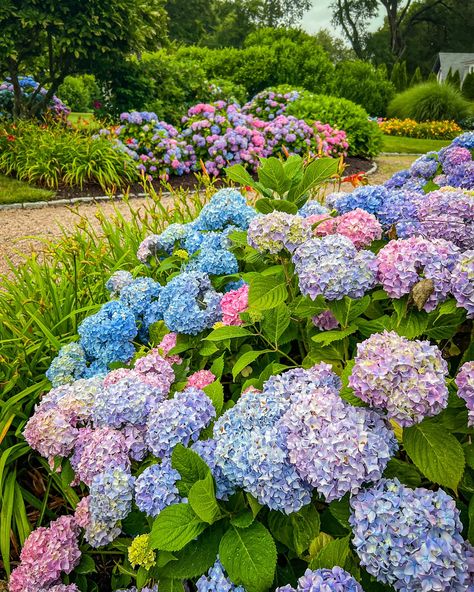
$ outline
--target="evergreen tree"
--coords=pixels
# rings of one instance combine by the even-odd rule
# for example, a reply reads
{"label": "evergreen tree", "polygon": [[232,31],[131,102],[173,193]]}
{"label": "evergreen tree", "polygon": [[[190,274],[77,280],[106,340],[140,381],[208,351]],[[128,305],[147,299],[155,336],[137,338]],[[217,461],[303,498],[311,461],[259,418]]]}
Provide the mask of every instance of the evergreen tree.
{"label": "evergreen tree", "polygon": [[436,73],[432,71],[429,75],[427,81],[430,82],[437,82],[438,80],[437,75]]}
{"label": "evergreen tree", "polygon": [[393,67],[391,75],[391,81],[394,85],[397,91],[400,92],[404,91],[408,86],[408,78],[406,66],[406,62],[396,62]]}
{"label": "evergreen tree", "polygon": [[461,83],[459,70],[455,70],[452,76],[452,80],[451,83],[456,89],[460,89]]}
{"label": "evergreen tree", "polygon": [[462,87],[462,92],[465,97],[470,100],[474,100],[474,71],[470,73],[465,77]]}
{"label": "evergreen tree", "polygon": [[412,77],[410,82],[410,86],[414,86],[423,82],[423,78],[420,67],[417,67]]}

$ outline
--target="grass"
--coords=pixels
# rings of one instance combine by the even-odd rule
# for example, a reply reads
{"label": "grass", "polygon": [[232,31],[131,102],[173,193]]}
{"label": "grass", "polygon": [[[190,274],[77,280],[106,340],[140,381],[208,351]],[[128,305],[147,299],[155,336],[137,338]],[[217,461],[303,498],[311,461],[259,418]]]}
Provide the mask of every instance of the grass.
{"label": "grass", "polygon": [[75,112],[71,112],[68,117],[68,120],[75,126],[80,126],[81,124],[88,123],[92,122],[94,119],[94,114],[92,113],[84,112],[86,113]]}
{"label": "grass", "polygon": [[0,204],[5,204],[23,202],[45,201],[54,198],[54,192],[49,190],[34,187],[24,182],[2,175],[0,175]]}
{"label": "grass", "polygon": [[420,154],[432,151],[437,151],[450,144],[452,140],[441,140],[421,139],[405,137],[384,135],[383,137],[382,152],[394,152],[416,154]]}

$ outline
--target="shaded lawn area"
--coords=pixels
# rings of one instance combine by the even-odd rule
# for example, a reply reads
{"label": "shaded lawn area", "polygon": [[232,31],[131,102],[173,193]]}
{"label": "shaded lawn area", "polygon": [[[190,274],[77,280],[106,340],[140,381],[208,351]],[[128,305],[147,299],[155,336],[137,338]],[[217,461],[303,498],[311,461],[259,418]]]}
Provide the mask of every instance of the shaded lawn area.
{"label": "shaded lawn area", "polygon": [[54,198],[54,191],[33,187],[23,182],[0,174],[0,204],[5,204],[21,202],[45,201]]}
{"label": "shaded lawn area", "polygon": [[383,135],[382,152],[392,152],[418,154],[422,154],[431,151],[439,151],[441,148],[450,144],[452,140],[441,140],[421,139],[405,137]]}

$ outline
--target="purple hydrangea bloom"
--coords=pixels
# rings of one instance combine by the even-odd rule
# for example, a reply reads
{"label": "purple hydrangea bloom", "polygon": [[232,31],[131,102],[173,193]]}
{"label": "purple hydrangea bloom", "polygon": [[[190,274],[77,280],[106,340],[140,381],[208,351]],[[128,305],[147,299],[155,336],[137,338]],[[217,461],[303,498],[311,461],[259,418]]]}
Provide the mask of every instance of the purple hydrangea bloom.
{"label": "purple hydrangea bloom", "polygon": [[244,588],[240,586],[236,586],[227,576],[223,567],[218,557],[217,558],[213,566],[209,570],[207,575],[203,575],[197,580],[196,585],[198,592],[245,592]]}
{"label": "purple hydrangea bloom", "polygon": [[377,254],[378,280],[391,298],[399,298],[410,293],[413,287],[424,278],[433,281],[433,291],[427,299],[423,309],[428,312],[436,308],[439,303],[445,300],[451,289],[452,275],[459,258],[460,250],[455,245],[442,239],[428,239],[418,236],[391,241]]}
{"label": "purple hydrangea bloom", "polygon": [[354,367],[349,378],[349,383],[355,395],[375,409],[386,410],[388,418],[393,419],[402,426],[409,426],[421,422],[424,418],[436,415],[447,406],[448,390],[445,381],[448,371],[447,364],[438,348],[427,341],[409,340],[393,332],[385,332],[381,334],[374,334],[366,340],[358,344]]}
{"label": "purple hydrangea bloom", "polygon": [[340,389],[342,385],[341,379],[332,371],[332,367],[325,362],[321,362],[308,369],[297,368],[286,371],[281,374],[271,376],[264,384],[264,390],[268,400],[269,396],[275,401],[271,406],[266,404],[266,399],[261,399],[265,404],[265,417],[271,409],[276,409],[278,413],[270,418],[273,419],[279,419],[288,408],[288,402],[292,395],[301,391],[314,388],[326,387],[337,393]]}
{"label": "purple hydrangea bloom", "polygon": [[468,423],[469,427],[474,425],[474,360],[463,364],[456,377],[455,382],[458,388],[458,394],[466,403],[469,415]]}
{"label": "purple hydrangea bloom", "polygon": [[110,293],[112,297],[118,297],[123,289],[134,281],[134,279],[131,273],[127,271],[119,270],[113,274],[107,281],[105,285],[106,288]]}
{"label": "purple hydrangea bloom", "polygon": [[361,586],[354,577],[339,566],[336,566],[331,569],[324,568],[313,571],[309,569],[306,570],[303,576],[299,578],[296,590],[289,585],[277,588],[275,592],[364,592]]}
{"label": "purple hydrangea bloom", "polygon": [[192,387],[176,393],[173,399],[167,400],[149,414],[147,425],[147,443],[154,455],[160,458],[169,456],[175,446],[179,443],[186,445],[197,440],[202,429],[207,426],[215,415],[215,410],[209,397],[202,391]]}
{"label": "purple hydrangea bloom", "polygon": [[79,343],[73,342],[62,347],[59,352],[57,357],[54,358],[46,372],[46,376],[51,383],[53,387],[71,383],[78,379],[83,378],[86,373],[87,368],[84,349]]}
{"label": "purple hydrangea bloom", "polygon": [[191,447],[206,463],[210,469],[216,484],[216,498],[220,500],[227,500],[229,496],[235,492],[235,488],[225,476],[220,466],[216,465],[215,449],[216,451],[216,442],[213,438],[205,440],[197,440]]}
{"label": "purple hydrangea bloom", "polygon": [[464,147],[451,145],[439,151],[439,158],[444,173],[448,175],[452,174],[456,174],[456,171],[459,166],[472,161],[471,151]]}
{"label": "purple hydrangea bloom", "polygon": [[459,261],[452,274],[451,287],[451,291],[456,300],[458,306],[466,309],[468,318],[474,318],[474,250],[470,250],[463,253],[460,257]]}
{"label": "purple hydrangea bloom", "polygon": [[364,482],[371,482],[379,480],[388,462],[399,447],[392,431],[377,413],[367,409],[348,405],[330,387],[314,387],[294,394],[290,401],[290,405],[280,423],[284,432],[290,460],[302,478],[318,490],[328,502],[341,498],[348,492],[357,493]]}
{"label": "purple hydrangea bloom", "polygon": [[146,443],[146,425],[128,425],[123,427],[121,431],[125,439],[125,442],[131,459],[139,461],[143,460],[148,453],[148,447]]}
{"label": "purple hydrangea bloom", "polygon": [[95,429],[85,428],[80,430],[71,459],[71,465],[75,472],[75,485],[81,481],[90,486],[93,480],[96,475],[103,472],[112,467],[119,467],[125,470],[129,470],[130,464],[128,453],[128,447],[123,433],[117,430],[107,427]]}
{"label": "purple hydrangea bloom", "polygon": [[126,424],[139,425],[145,425],[149,412],[159,404],[167,393],[144,382],[136,375],[123,378],[117,382],[106,387],[100,397],[96,397],[92,415],[95,427],[107,426],[115,428],[119,428]]}
{"label": "purple hydrangea bloom", "polygon": [[116,592],[158,592],[158,585],[154,585],[152,588],[146,586],[139,589],[137,587],[133,586],[131,588],[123,589],[116,590]]}
{"label": "purple hydrangea bloom", "polygon": [[176,378],[170,362],[162,357],[157,348],[149,351],[146,356],[141,357],[135,362],[134,371],[138,373],[140,380],[153,387],[165,396],[169,394],[171,386]]}
{"label": "purple hydrangea bloom", "polygon": [[433,177],[436,173],[439,165],[438,161],[436,157],[436,153],[432,152],[417,158],[410,168],[410,174],[416,177],[421,177],[425,179],[429,179]]}
{"label": "purple hydrangea bloom", "polygon": [[335,329],[339,327],[339,323],[333,314],[330,310],[326,310],[312,317],[312,321],[313,325],[323,331],[331,330]]}
{"label": "purple hydrangea bloom", "polygon": [[221,295],[214,290],[206,273],[197,272],[184,272],[174,278],[162,289],[159,300],[159,309],[169,330],[179,333],[196,335],[205,329],[213,326],[221,317],[220,301]]}
{"label": "purple hydrangea bloom", "polygon": [[147,263],[150,258],[157,255],[159,248],[160,243],[159,241],[160,235],[153,234],[148,236],[143,240],[139,246],[137,253],[137,259],[142,263]]}
{"label": "purple hydrangea bloom", "polygon": [[168,459],[159,464],[155,464],[147,468],[136,478],[135,485],[135,501],[139,509],[149,516],[155,517],[165,508],[173,504],[179,503],[183,501],[176,486],[176,482],[181,479],[179,472],[173,469]]}
{"label": "purple hydrangea bloom", "polygon": [[289,214],[285,212],[275,211],[274,212],[255,218],[250,224],[247,236],[248,244],[260,252],[268,252],[272,254],[278,253],[285,248],[292,254],[298,246],[302,244],[312,236],[312,229],[302,216]]}
{"label": "purple hydrangea bloom", "polygon": [[390,585],[399,592],[411,592],[415,590],[460,592],[469,590],[474,583],[472,557],[472,549],[461,537],[462,527],[454,500],[441,489],[436,492],[422,488],[413,490],[403,485],[397,480],[383,479],[370,489],[361,492],[351,500],[352,513],[349,520],[353,529],[353,544],[362,564],[378,581]]}
{"label": "purple hydrangea bloom", "polygon": [[397,233],[399,233],[399,224],[416,224],[418,217],[417,203],[420,198],[419,193],[402,190],[391,190],[382,204],[377,214],[377,218],[385,229],[389,229],[392,225],[396,224]]}
{"label": "purple hydrangea bloom", "polygon": [[396,172],[391,178],[384,183],[384,186],[388,189],[397,189],[402,188],[410,177],[410,170],[406,169],[401,171]]}
{"label": "purple hydrangea bloom", "polygon": [[293,256],[295,271],[298,276],[301,293],[308,296],[314,300],[318,295],[322,295],[329,300],[337,300],[347,296],[354,298],[360,298],[370,289],[374,286],[376,273],[375,256],[372,252],[364,250],[358,251],[350,239],[337,234],[308,240],[297,249]]}

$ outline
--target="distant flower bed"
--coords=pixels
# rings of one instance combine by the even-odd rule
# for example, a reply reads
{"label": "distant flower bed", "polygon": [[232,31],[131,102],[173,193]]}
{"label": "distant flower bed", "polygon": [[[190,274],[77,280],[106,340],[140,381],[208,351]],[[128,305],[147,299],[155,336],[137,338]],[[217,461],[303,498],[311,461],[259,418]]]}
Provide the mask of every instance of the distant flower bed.
{"label": "distant flower bed", "polygon": [[434,121],[419,123],[410,119],[390,119],[386,120],[378,120],[379,125],[384,134],[397,136],[401,136],[425,139],[453,139],[462,132],[462,128],[454,121]]}
{"label": "distant flower bed", "polygon": [[[14,108],[14,88],[12,83],[8,79],[0,83],[0,120],[3,118],[9,119],[12,117]],[[38,103],[43,102],[48,90],[41,86],[32,77],[22,77],[19,82],[22,94],[25,99]],[[65,119],[71,110],[54,94],[47,104],[41,106],[38,113],[43,114],[45,113],[54,118],[61,118]]]}
{"label": "distant flower bed", "polygon": [[292,116],[278,115],[269,121],[262,120],[249,114],[236,104],[228,104],[222,100],[211,104],[199,104],[189,109],[187,115],[183,117],[181,131],[160,120],[155,113],[145,112],[122,113],[121,125],[110,130],[101,130],[100,134],[110,137],[120,149],[137,161],[138,170],[149,179],[156,178],[167,178],[171,175],[181,175],[204,168],[209,175],[218,176],[224,167],[234,164],[243,164],[252,172],[258,168],[260,158],[283,154],[296,154],[312,158],[324,156],[338,157],[347,155],[348,144],[345,131],[333,129],[330,125],[317,122],[311,125]]}

